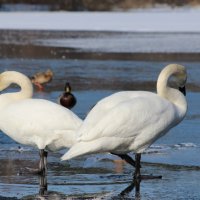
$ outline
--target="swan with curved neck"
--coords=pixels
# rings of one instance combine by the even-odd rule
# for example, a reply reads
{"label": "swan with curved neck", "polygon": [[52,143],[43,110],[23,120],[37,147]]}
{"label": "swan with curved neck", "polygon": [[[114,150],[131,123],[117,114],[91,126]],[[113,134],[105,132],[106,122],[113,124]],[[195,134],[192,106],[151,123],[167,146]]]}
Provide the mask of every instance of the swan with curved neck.
{"label": "swan with curved neck", "polygon": [[[185,67],[184,67],[180,65],[170,64],[165,68],[163,69],[158,78],[157,85],[157,94],[162,97],[165,98],[176,105],[177,106],[182,108],[184,113],[185,112],[186,112],[187,107],[187,103],[185,97],[182,96],[185,95],[185,86],[187,79],[187,75]],[[176,79],[179,90],[169,87],[168,84],[170,77],[172,77],[173,75]],[[180,91],[183,93],[182,95],[180,92]]]}
{"label": "swan with curved neck", "polygon": [[19,143],[36,147],[40,150],[40,161],[38,173],[46,174],[47,154],[46,150],[56,151],[62,148],[70,147],[76,140],[75,132],[81,124],[82,120],[71,111],[57,104],[47,100],[39,99],[32,99],[33,91],[32,83],[29,78],[22,74],[18,72],[12,71],[8,71],[0,74],[0,92],[8,87],[13,83],[17,84],[21,89],[20,91],[16,92],[8,93],[4,93],[0,95],[0,130]]}
{"label": "swan with curved neck", "polygon": [[[78,156],[89,154],[109,152],[119,156],[123,158],[126,153],[133,151],[136,156],[136,162],[134,163],[136,168],[135,173],[135,177],[140,177],[140,156],[147,148],[159,138],[168,132],[169,130],[182,121],[185,116],[187,109],[187,103],[183,94],[177,89],[169,87],[168,83],[171,76],[174,76],[178,87],[184,87],[187,79],[187,75],[185,67],[176,64],[172,64],[165,67],[161,72],[158,78],[157,85],[157,94],[155,93],[144,91],[122,91],[109,96],[99,101],[89,113],[78,131],[78,142],[73,145],[67,153],[61,157],[62,160],[68,160]],[[124,158],[128,163],[128,157]]]}
{"label": "swan with curved neck", "polygon": [[13,102],[16,101],[29,98],[32,98],[33,94],[33,88],[32,83],[31,83],[29,78],[25,76],[25,75],[18,72],[12,71],[7,71],[0,74],[0,91],[2,91],[7,88],[13,83],[18,85],[22,89],[18,92],[14,92],[3,94],[0,97],[0,109],[2,108],[8,104]]}

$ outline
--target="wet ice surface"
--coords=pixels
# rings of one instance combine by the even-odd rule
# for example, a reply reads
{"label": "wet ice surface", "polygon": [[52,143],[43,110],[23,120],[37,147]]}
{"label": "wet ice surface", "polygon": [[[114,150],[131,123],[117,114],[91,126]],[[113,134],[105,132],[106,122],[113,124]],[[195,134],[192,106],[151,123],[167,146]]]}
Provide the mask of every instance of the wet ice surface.
{"label": "wet ice surface", "polygon": [[[73,111],[83,119],[91,107],[100,99],[114,92],[124,89],[139,89],[143,88],[148,90],[155,91],[155,81],[161,69],[168,63],[162,62],[117,61],[113,60],[100,61],[96,60],[64,60],[6,59],[1,59],[0,65],[0,69],[7,70],[17,70],[29,75],[39,71],[51,68],[55,73],[53,81],[46,85],[44,92],[35,92],[34,97],[48,99],[55,102],[62,91],[66,79],[71,82],[73,91],[78,101]],[[147,174],[163,175],[163,180],[154,180],[142,181],[140,188],[140,193],[141,199],[198,199],[199,195],[200,161],[199,156],[200,152],[199,123],[200,119],[199,108],[199,92],[193,92],[193,88],[189,86],[187,94],[188,106],[189,107],[187,115],[183,122],[149,148],[142,157],[142,173]],[[117,157],[109,154],[86,156],[82,158],[71,160],[67,162],[60,162],[60,157],[66,151],[64,150],[54,153],[49,153],[48,164],[48,190],[45,195],[53,199],[57,198],[62,199],[68,198],[77,199],[83,198],[88,199],[114,199],[121,198],[120,193],[131,184],[133,170],[131,166],[119,161]],[[0,158],[1,162],[0,171],[0,196],[21,198],[26,199],[34,199],[38,198],[39,190],[39,177],[25,174],[20,174],[24,167],[28,167],[37,166],[38,157],[38,153],[36,149],[30,147],[19,145],[0,132]],[[199,62],[183,62],[188,70],[188,83],[195,82],[198,86],[200,69],[198,68]],[[135,193],[134,189],[124,197],[128,198],[134,198]],[[16,86],[10,91],[17,91]]]}
{"label": "wet ice surface", "polygon": [[135,31],[137,32],[129,33],[113,34],[113,36],[106,35],[98,37],[76,38],[71,38],[59,39],[61,38],[53,39],[49,39],[37,40],[33,43],[48,46],[65,47],[77,49],[82,52],[86,52],[88,51],[95,52],[99,52],[132,53],[143,52],[147,53],[158,52],[170,53],[179,52],[177,53],[185,52],[189,53],[200,52],[200,33],[186,33],[182,32],[176,33],[151,33],[139,32]]}

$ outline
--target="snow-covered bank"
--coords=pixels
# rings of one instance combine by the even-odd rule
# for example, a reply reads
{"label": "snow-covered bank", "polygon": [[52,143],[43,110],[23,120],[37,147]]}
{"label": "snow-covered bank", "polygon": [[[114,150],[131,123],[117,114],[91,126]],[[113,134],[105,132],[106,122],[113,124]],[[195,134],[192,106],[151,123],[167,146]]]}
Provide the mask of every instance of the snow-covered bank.
{"label": "snow-covered bank", "polygon": [[195,10],[186,10],[176,11],[176,10],[165,12],[143,12],[145,11],[137,12],[127,12],[129,13],[114,12],[108,13],[110,12],[0,12],[0,29],[9,29],[32,30],[69,30],[82,31],[86,30],[95,31],[114,31],[137,32],[200,32],[200,15],[199,8]]}

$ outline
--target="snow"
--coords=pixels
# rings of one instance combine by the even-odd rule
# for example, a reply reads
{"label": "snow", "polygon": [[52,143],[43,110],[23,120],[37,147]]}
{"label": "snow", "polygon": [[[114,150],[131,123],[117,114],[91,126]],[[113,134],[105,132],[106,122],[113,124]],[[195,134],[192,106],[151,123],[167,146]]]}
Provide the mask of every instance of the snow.
{"label": "snow", "polygon": [[86,31],[111,31],[134,32],[184,32],[188,33],[193,32],[200,32],[200,9],[176,10],[177,9],[169,11],[163,12],[157,12],[147,11],[143,10],[139,12],[0,12],[0,29],[7,29],[30,30],[63,30]]}
{"label": "snow", "polygon": [[[113,31],[113,35],[95,35],[84,37],[61,38],[53,39],[49,38],[32,41],[36,44],[47,46],[69,47],[77,49],[81,51],[102,52],[122,52],[126,53],[143,52],[200,52],[200,9],[175,9],[159,10],[147,9],[145,10],[136,10],[129,12],[45,12],[0,12],[0,29],[34,30],[63,31]],[[115,34],[115,32],[123,32],[120,34]]]}

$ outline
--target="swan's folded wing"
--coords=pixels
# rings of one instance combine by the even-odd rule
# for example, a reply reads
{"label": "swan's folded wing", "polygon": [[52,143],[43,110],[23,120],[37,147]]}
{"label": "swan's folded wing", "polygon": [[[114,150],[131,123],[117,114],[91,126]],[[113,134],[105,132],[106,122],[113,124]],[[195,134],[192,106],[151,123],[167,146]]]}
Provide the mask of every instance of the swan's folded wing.
{"label": "swan's folded wing", "polygon": [[[159,133],[166,129],[171,125],[174,120],[176,114],[175,109],[173,105],[167,101],[158,97],[153,97],[147,98],[143,97],[139,97],[132,100],[121,102],[116,106],[111,109],[103,116],[97,122],[93,115],[92,117],[88,116],[86,123],[85,121],[79,131],[80,136],[79,141],[89,141],[104,137],[132,138],[133,138],[142,133],[146,132],[149,134]],[[87,125],[89,123],[93,124],[93,120],[97,123],[92,127]]]}
{"label": "swan's folded wing", "polygon": [[[110,111],[115,108],[120,104],[124,102],[126,102],[130,100],[134,100],[135,98],[142,97],[154,96],[157,94],[153,93],[144,91],[139,91],[135,92],[131,91],[122,91],[113,94],[109,96],[104,98],[97,103],[91,110],[88,114],[84,121],[85,121],[84,123],[87,127],[87,129],[90,129],[95,127],[97,123],[98,123],[108,114],[110,114]],[[83,134],[80,132],[77,134],[80,136]],[[83,129],[85,129],[84,126]]]}
{"label": "swan's folded wing", "polygon": [[[12,128],[15,130],[13,134],[17,131],[21,134],[29,135],[45,135],[54,134],[54,130],[76,130],[81,125],[82,121],[81,119],[69,110],[63,107],[51,102],[45,100],[35,99],[27,99],[9,105],[5,109],[1,110],[2,114],[0,119],[1,128],[6,127],[7,130]],[[11,124],[13,126],[7,126],[7,124]]]}

